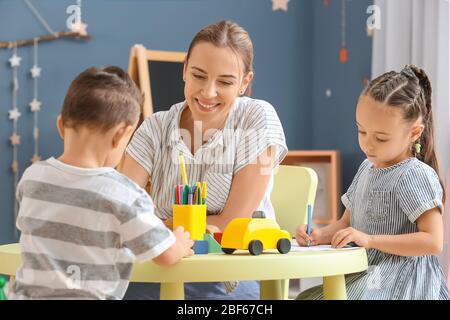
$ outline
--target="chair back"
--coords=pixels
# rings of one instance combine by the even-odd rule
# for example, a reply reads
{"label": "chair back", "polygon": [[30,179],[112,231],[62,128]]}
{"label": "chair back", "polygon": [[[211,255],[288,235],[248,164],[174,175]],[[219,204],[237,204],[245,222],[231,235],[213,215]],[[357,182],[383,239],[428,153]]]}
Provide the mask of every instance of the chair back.
{"label": "chair back", "polygon": [[311,168],[296,166],[288,166],[280,165],[274,176],[274,183],[271,196],[271,201],[275,211],[276,219],[282,229],[288,231],[293,236],[295,236],[295,231],[298,225],[307,223],[307,207],[309,203],[313,214],[314,203],[317,189],[318,180],[316,172]]}

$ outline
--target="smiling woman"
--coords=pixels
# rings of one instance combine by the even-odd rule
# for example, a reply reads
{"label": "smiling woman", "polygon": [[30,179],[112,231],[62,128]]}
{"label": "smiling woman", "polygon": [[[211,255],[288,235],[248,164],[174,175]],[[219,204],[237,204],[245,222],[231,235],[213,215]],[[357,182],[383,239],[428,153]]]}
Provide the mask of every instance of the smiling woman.
{"label": "smiling woman", "polygon": [[[268,102],[241,95],[250,95],[250,85],[253,78],[253,45],[247,32],[235,23],[228,20],[204,27],[193,39],[188,50],[183,72],[185,101],[175,104],[167,111],[155,113],[145,120],[136,132],[128,148],[122,168],[122,172],[143,187],[150,181],[150,194],[156,205],[155,213],[170,226],[172,222],[172,187],[181,183],[178,162],[178,154],[184,154],[188,184],[192,185],[197,181],[206,181],[208,188],[208,212],[207,223],[223,230],[230,221],[237,217],[250,217],[255,210],[264,211],[267,218],[276,218],[270,199],[273,181],[273,170],[285,157],[287,150],[283,129],[274,107]],[[221,283],[189,284],[185,286],[186,299],[259,299],[259,288],[256,282],[240,282],[236,288],[226,287]],[[125,297],[159,299],[159,286],[150,284],[132,284]]]}

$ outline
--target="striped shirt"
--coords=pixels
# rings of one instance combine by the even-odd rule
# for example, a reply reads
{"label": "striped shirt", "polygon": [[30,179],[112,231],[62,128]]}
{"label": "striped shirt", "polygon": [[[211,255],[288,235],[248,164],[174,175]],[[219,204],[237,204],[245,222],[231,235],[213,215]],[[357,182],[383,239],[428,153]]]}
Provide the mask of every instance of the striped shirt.
{"label": "striped shirt", "polygon": [[153,203],[147,193],[135,183],[112,168],[102,168],[88,169],[71,166],[51,158],[45,161],[34,164],[25,171],[17,189],[17,198],[20,204],[17,227],[21,232],[20,242],[22,255],[22,264],[16,275],[16,280],[9,295],[9,299],[121,299],[127,289],[134,259],[144,261],[152,259],[168,249],[175,241],[175,237],[153,213]]}
{"label": "striped shirt", "polygon": [[[415,158],[409,158],[392,166],[385,168],[376,168],[366,159],[361,165],[346,194],[342,195],[342,202],[350,212],[350,226],[365,233],[372,235],[393,235],[408,234],[418,232],[417,220],[424,212],[437,207],[442,213],[442,200],[443,192],[437,174],[431,167]],[[367,249],[369,266],[367,271],[346,276],[347,293],[349,299],[381,299],[385,300],[442,299],[449,300],[449,295],[444,275],[437,256],[414,256],[406,257],[390,254],[374,249]],[[312,290],[308,298],[318,299],[323,297],[321,290]]]}
{"label": "striped shirt", "polygon": [[[274,167],[280,163],[287,153],[287,149],[283,129],[277,114],[272,105],[267,102],[246,97],[239,97],[235,102],[229,112],[223,128],[214,132],[209,140],[199,148],[193,155],[183,140],[185,133],[179,126],[182,111],[187,105],[183,102],[173,105],[170,110],[156,113],[146,119],[135,133],[132,140],[127,149],[128,154],[132,157],[149,173],[151,185],[151,196],[156,205],[156,215],[164,220],[172,216],[173,192],[174,185],[181,184],[181,176],[178,160],[178,154],[183,154],[185,158],[188,183],[192,185],[197,181],[206,181],[208,190],[207,201],[208,214],[219,214],[223,209],[229,194],[233,175],[248,164],[255,163],[257,158],[270,146],[274,146],[276,150]],[[267,218],[275,218],[275,213],[270,201],[270,195],[273,183],[273,175],[258,209],[265,212]]]}

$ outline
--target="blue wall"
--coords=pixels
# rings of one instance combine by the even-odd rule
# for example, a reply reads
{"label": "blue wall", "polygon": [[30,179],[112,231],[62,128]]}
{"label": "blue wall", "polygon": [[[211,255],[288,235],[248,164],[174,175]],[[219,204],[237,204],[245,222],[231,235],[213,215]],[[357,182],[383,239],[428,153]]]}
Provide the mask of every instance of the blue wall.
{"label": "blue wall", "polygon": [[[39,63],[43,70],[39,82],[39,96],[43,103],[39,117],[41,137],[40,142],[40,154],[44,158],[61,154],[62,143],[57,135],[55,124],[65,93],[71,80],[80,72],[90,66],[117,65],[127,69],[130,46],[140,42],[150,49],[186,51],[191,39],[201,27],[222,19],[233,19],[250,32],[255,48],[255,63],[254,97],[268,100],[276,107],[284,127],[289,149],[341,149],[344,153],[344,189],[353,175],[361,156],[358,150],[353,122],[355,102],[362,88],[361,78],[370,71],[371,40],[364,35],[365,10],[370,0],[348,0],[348,44],[351,60],[345,65],[341,65],[338,59],[340,27],[340,0],[330,0],[329,8],[324,8],[320,0],[293,0],[289,2],[289,10],[272,12],[271,0],[100,0],[90,1],[84,0],[83,5],[83,18],[88,24],[88,31],[94,39],[86,43],[67,40],[60,40],[41,44],[39,48]],[[12,123],[8,118],[8,111],[11,106],[11,69],[8,63],[11,52],[5,49],[0,50],[0,243],[15,241],[13,230],[13,178],[10,168],[12,153],[8,138],[12,130]],[[19,106],[22,116],[19,120],[19,133],[22,139],[19,149],[20,173],[28,164],[33,152],[32,127],[32,115],[27,104],[32,100],[32,82],[29,76],[29,70],[32,65],[32,47],[19,48],[19,56],[23,57],[19,73]],[[0,0],[0,39],[6,41],[29,38],[47,33],[22,1],[12,0]],[[68,5],[75,4],[76,0],[33,0],[34,4],[55,30],[64,30],[67,18],[66,9]],[[329,86],[333,91],[333,97],[326,99],[324,93]]]}
{"label": "blue wall", "polygon": [[[343,65],[339,59],[339,53],[341,46],[341,1],[329,0],[329,7],[324,7],[321,1],[314,1],[313,42],[313,74],[312,149],[337,149],[341,151],[342,171],[342,192],[346,191],[359,165],[364,158],[358,144],[355,115],[356,104],[359,96],[364,87],[363,81],[364,77],[371,78],[371,58],[372,42],[366,32],[366,21],[369,16],[366,12],[367,7],[374,1],[366,0],[347,0],[346,12],[346,42],[348,53],[348,61]],[[327,97],[325,93],[327,89],[331,89],[331,96]]]}

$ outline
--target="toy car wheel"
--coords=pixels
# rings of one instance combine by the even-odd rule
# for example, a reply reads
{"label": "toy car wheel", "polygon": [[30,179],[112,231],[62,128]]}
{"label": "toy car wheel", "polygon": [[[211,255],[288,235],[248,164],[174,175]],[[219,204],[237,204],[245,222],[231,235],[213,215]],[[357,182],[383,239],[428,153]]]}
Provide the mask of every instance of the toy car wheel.
{"label": "toy car wheel", "polygon": [[222,251],[226,254],[231,254],[236,250],[234,249],[226,248],[222,248]]}
{"label": "toy car wheel", "polygon": [[252,240],[251,242],[250,240],[248,251],[253,255],[258,255],[262,253],[263,249],[263,245],[261,241],[257,240]]}
{"label": "toy car wheel", "polygon": [[283,239],[279,239],[277,243],[277,248],[280,253],[285,254],[289,252],[291,248],[291,244],[290,240],[286,238],[281,238]]}

